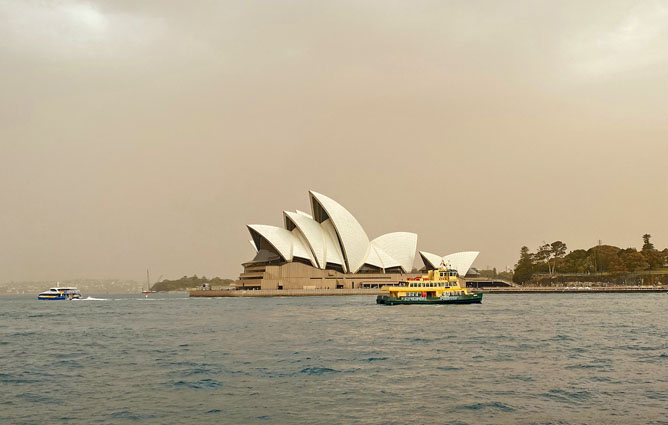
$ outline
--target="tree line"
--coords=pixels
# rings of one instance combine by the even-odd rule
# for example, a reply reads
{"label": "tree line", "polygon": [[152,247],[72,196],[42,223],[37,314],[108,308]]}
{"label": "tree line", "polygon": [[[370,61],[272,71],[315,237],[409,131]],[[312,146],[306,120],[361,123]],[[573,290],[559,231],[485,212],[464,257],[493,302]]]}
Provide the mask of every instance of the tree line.
{"label": "tree line", "polygon": [[514,269],[513,280],[517,283],[524,283],[528,281],[536,274],[546,274],[551,276],[561,273],[576,273],[580,274],[603,273],[626,273],[660,269],[666,267],[668,262],[668,247],[659,252],[653,245],[650,234],[644,234],[643,239],[643,245],[640,251],[635,248],[621,248],[610,245],[597,245],[586,250],[578,249],[568,252],[566,244],[561,241],[556,241],[549,244],[545,243],[537,248],[536,252],[531,252],[528,247],[523,246],[520,251],[520,257]]}
{"label": "tree line", "polygon": [[173,280],[168,280],[166,279],[156,283],[151,288],[152,291],[182,291],[191,288],[201,288],[203,284],[205,284],[211,287],[216,286],[227,286],[234,282],[232,279],[223,279],[216,277],[209,279],[205,276],[201,277],[194,275],[192,277],[184,276],[179,279]]}

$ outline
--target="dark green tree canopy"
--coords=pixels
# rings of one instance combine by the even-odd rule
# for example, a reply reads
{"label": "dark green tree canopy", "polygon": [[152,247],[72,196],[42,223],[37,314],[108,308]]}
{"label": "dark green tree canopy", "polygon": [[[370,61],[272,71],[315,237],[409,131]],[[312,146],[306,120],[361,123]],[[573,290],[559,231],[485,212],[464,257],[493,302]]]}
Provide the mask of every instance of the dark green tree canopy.
{"label": "dark green tree canopy", "polygon": [[643,245],[642,249],[643,251],[654,250],[655,248],[653,244],[653,243],[650,242],[651,235],[649,234],[644,234],[643,237]]}
{"label": "dark green tree canopy", "polygon": [[646,233],[643,237],[643,246],[640,252],[635,248],[621,248],[610,245],[600,245],[592,247],[587,250],[577,249],[567,253],[567,245],[561,241],[556,241],[549,244],[545,242],[539,246],[535,254],[531,253],[528,247],[523,246],[520,251],[520,258],[514,269],[515,273],[513,280],[518,283],[524,283],[530,280],[534,274],[548,274],[552,276],[556,273],[581,274],[598,273],[619,273],[638,272],[649,269],[655,270],[668,267],[668,248],[658,251],[650,241],[651,235]]}

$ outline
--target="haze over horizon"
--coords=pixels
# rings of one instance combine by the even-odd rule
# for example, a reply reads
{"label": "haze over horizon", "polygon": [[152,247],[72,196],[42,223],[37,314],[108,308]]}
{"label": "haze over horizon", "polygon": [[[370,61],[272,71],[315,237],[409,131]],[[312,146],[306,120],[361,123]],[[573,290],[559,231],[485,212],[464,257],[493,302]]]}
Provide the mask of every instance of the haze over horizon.
{"label": "haze over horizon", "polygon": [[170,279],[192,274],[236,278],[252,255],[246,223],[282,225],[282,210],[310,210],[308,190],[315,190],[337,200],[359,220],[371,239],[394,230],[418,233],[418,249],[440,254],[469,250],[482,252],[473,267],[503,269],[516,263],[520,247],[561,240],[571,249],[592,247],[596,242],[641,248],[643,233],[650,233],[657,249],[668,246],[666,163],[668,156],[668,4],[654,1],[530,2],[343,1],[321,2],[202,1],[195,4],[172,1],[0,1],[0,281],[90,277],[145,278],[146,269]]}

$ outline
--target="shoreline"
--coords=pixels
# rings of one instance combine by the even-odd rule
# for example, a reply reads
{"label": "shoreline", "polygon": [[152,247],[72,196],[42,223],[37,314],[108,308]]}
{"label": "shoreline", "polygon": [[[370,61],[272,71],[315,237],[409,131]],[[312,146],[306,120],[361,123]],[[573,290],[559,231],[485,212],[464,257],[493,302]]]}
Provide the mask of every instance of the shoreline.
{"label": "shoreline", "polygon": [[[226,297],[230,298],[243,297],[269,297],[292,296],[343,296],[366,295],[380,295],[386,293],[377,289],[294,289],[290,290],[188,290],[189,297],[205,297],[209,298],[218,297]],[[570,289],[554,287],[528,287],[526,288],[498,288],[476,289],[470,288],[473,292],[477,292],[485,294],[530,294],[541,293],[552,294],[557,293],[572,294],[595,293],[659,293],[664,292],[668,293],[668,287],[597,287],[588,289],[582,288],[576,288]]]}

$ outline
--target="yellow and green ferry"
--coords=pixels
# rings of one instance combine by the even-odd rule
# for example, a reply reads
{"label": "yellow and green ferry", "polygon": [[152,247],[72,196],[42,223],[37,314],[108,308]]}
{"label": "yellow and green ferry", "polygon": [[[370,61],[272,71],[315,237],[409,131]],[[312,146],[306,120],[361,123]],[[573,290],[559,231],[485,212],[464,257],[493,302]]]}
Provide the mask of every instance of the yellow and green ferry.
{"label": "yellow and green ferry", "polygon": [[464,304],[481,303],[483,294],[479,293],[469,292],[466,287],[461,287],[459,277],[456,270],[452,270],[448,268],[442,267],[437,270],[429,270],[427,275],[409,279],[396,285],[382,287],[381,291],[387,291],[388,295],[379,295],[376,300],[377,304],[393,305],[404,304]]}

